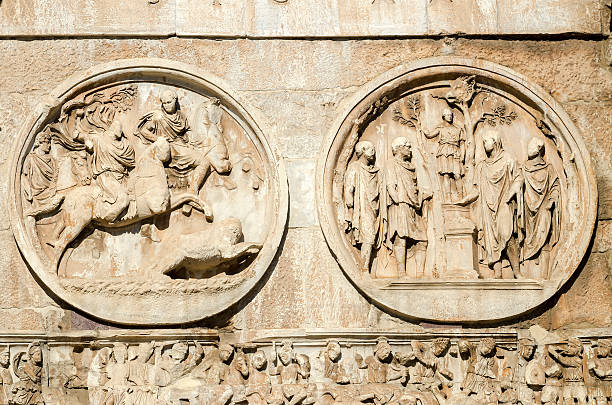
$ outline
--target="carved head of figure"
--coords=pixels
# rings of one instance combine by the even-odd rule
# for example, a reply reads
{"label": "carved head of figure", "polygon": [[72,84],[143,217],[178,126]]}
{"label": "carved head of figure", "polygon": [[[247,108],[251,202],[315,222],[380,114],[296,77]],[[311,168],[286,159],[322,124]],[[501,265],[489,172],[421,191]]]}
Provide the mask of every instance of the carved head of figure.
{"label": "carved head of figure", "polygon": [[141,343],[138,345],[137,358],[140,363],[146,363],[150,359],[153,354],[154,350],[154,345],[150,343]]}
{"label": "carved head of figure", "polygon": [[278,355],[279,359],[284,366],[288,366],[293,361],[294,357],[293,347],[292,343],[288,341],[284,341],[281,346],[278,352]]}
{"label": "carved head of figure", "polygon": [[43,154],[48,154],[51,149],[51,135],[46,128],[45,130],[37,134],[34,144],[34,149]]}
{"label": "carved head of figure", "polygon": [[537,157],[542,157],[544,156],[545,148],[544,141],[537,137],[533,137],[530,141],[528,145],[527,150],[528,159],[533,159]]}
{"label": "carved head of figure", "polygon": [[359,141],[355,146],[355,154],[358,160],[363,157],[368,164],[373,164],[375,161],[376,151],[373,144],[368,141]]}
{"label": "carved head of figure", "polygon": [[184,342],[178,342],[173,345],[170,351],[170,358],[175,361],[178,362],[185,360],[189,352],[189,348],[187,344]]}
{"label": "carved head of figure", "polygon": [[500,149],[501,151],[501,139],[498,131],[492,129],[488,129],[483,135],[483,146],[487,156],[495,156]]}
{"label": "carved head of figure", "polygon": [[464,358],[469,357],[470,355],[470,350],[471,346],[470,342],[466,339],[460,339],[457,343],[459,354]]}
{"label": "carved head of figure", "polygon": [[454,115],[451,109],[447,108],[445,108],[442,113],[442,117],[444,121],[450,124],[452,124],[454,119]]}
{"label": "carved head of figure", "polygon": [[164,111],[169,114],[175,114],[178,109],[178,97],[175,91],[171,90],[165,90],[162,94],[160,98],[161,104]]}
{"label": "carved head of figure", "polygon": [[243,236],[242,227],[241,223],[239,219],[233,217],[229,217],[219,222],[218,228],[220,232],[220,238],[224,245],[229,246],[237,244],[241,240]]}
{"label": "carved head of figure", "polygon": [[30,344],[27,351],[28,356],[28,360],[32,363],[37,365],[41,365],[42,363],[42,350],[40,344],[40,343],[35,342],[31,344]]}
{"label": "carved head of figure", "polygon": [[454,80],[450,84],[450,89],[443,98],[452,103],[467,103],[471,101],[474,96],[476,92],[476,83],[474,74],[469,76],[462,76]]}
{"label": "carved head of figure", "polygon": [[595,349],[595,353],[597,357],[601,358],[605,358],[610,356],[612,353],[612,340],[600,339],[597,343],[597,345]]}
{"label": "carved head of figure", "polygon": [[231,360],[232,356],[234,353],[234,348],[232,345],[225,343],[221,343],[219,346],[219,355],[221,360],[225,363],[229,363]]}
{"label": "carved head of figure", "polygon": [[311,366],[310,361],[308,356],[304,354],[299,354],[297,355],[296,356],[296,361],[298,365],[299,369],[299,373],[304,379],[308,379],[310,376]]}
{"label": "carved head of figure", "polygon": [[118,120],[114,120],[109,127],[107,131],[109,135],[111,135],[114,139],[119,140],[123,137],[123,130],[121,122]]}
{"label": "carved head of figure", "polygon": [[236,353],[233,363],[233,367],[246,379],[249,375],[249,369],[246,357],[242,350],[240,348]]}
{"label": "carved head of figure", "polygon": [[524,359],[528,361],[532,358],[535,353],[535,350],[536,346],[534,340],[530,338],[524,338],[519,340],[520,345],[519,352],[520,356]]}
{"label": "carved head of figure", "polygon": [[564,353],[567,356],[577,356],[581,354],[583,350],[583,346],[581,341],[577,338],[570,338],[567,340],[567,344]]}
{"label": "carved head of figure", "polygon": [[439,357],[443,355],[450,345],[450,339],[446,338],[436,338],[432,343],[432,350],[433,354],[437,357]]}
{"label": "carved head of figure", "polygon": [[4,368],[8,368],[10,363],[10,351],[8,345],[0,350],[0,367]]}
{"label": "carved head of figure", "polygon": [[118,343],[113,346],[113,350],[112,354],[113,358],[117,364],[122,364],[126,363],[128,355],[128,349],[126,345],[122,343]]}
{"label": "carved head of figure", "polygon": [[263,371],[266,369],[267,365],[267,359],[266,355],[264,351],[260,349],[258,349],[253,355],[251,361],[251,363],[254,368],[255,369],[259,371]]}
{"label": "carved head of figure", "polygon": [[327,344],[326,349],[326,355],[329,360],[333,362],[338,362],[341,356],[341,347],[338,341],[334,340],[330,340]]}
{"label": "carved head of figure", "polygon": [[412,157],[412,152],[411,145],[407,138],[403,137],[396,137],[392,142],[392,154],[401,160],[410,161]]}
{"label": "carved head of figure", "polygon": [[495,350],[496,344],[494,339],[492,338],[487,338],[489,337],[481,339],[478,349],[480,354],[488,357],[493,355]]}
{"label": "carved head of figure", "polygon": [[391,347],[387,341],[383,339],[378,341],[374,350],[374,353],[377,359],[382,362],[386,362],[390,361],[393,355]]}

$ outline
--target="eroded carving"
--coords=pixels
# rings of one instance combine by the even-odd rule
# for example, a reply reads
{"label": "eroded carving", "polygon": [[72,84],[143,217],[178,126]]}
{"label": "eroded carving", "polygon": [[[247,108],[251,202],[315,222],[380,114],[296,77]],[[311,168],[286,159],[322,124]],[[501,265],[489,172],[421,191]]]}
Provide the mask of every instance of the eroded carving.
{"label": "eroded carving", "polygon": [[[45,268],[41,270],[45,282],[52,285],[62,297],[77,303],[81,300],[91,302],[91,298],[79,298],[79,294],[105,293],[110,298],[118,290],[146,301],[152,286],[166,286],[155,293],[176,298],[198,291],[234,291],[237,297],[256,280],[250,273],[254,269],[260,276],[265,269],[254,265],[265,242],[277,229],[278,193],[282,187],[277,181],[275,158],[266,142],[251,124],[239,105],[217,88],[197,87],[187,88],[153,79],[97,83],[95,76],[80,90],[76,90],[39,129],[28,129],[26,136],[33,146],[24,148],[22,164],[17,168],[16,209],[23,230],[27,254],[39,257]],[[152,311],[149,316],[125,316],[121,321],[149,322],[158,316]],[[110,319],[118,320],[123,315],[106,306],[100,306],[93,311],[112,313]],[[190,288],[188,282],[176,284],[173,279],[194,280],[195,289]],[[135,288],[135,283],[144,283],[141,288]],[[193,310],[190,319],[199,316]],[[232,170],[236,163],[241,170]]]}
{"label": "eroded carving", "polygon": [[[35,395],[15,404],[32,404],[77,398],[83,389],[88,389],[89,403],[107,405],[113,403],[138,404],[320,404],[353,403],[438,405],[515,404],[527,405],[606,404],[609,399],[609,339],[605,337],[580,339],[576,338],[549,344],[538,344],[531,338],[517,338],[516,334],[476,337],[453,333],[449,337],[415,336],[396,336],[395,340],[366,338],[348,342],[329,339],[228,343],[196,340],[134,342],[122,341],[85,344],[77,350],[66,350],[66,344],[49,346],[52,355],[43,359],[36,343],[25,350],[15,348],[13,366],[19,369],[19,380],[7,385],[11,394],[28,392]],[[65,384],[67,380],[74,381],[76,366],[82,362],[85,368],[84,383]],[[342,369],[335,367],[341,358]],[[66,363],[66,354],[73,359]]]}
{"label": "eroded carving", "polygon": [[[526,310],[527,302],[544,302],[535,296],[550,296],[559,285],[557,280],[565,280],[580,262],[557,253],[579,239],[584,252],[592,228],[576,227],[571,218],[594,218],[594,204],[587,208],[574,205],[572,195],[579,193],[582,199],[594,197],[588,157],[581,155],[577,130],[568,122],[563,130],[552,107],[554,101],[539,102],[542,97],[531,90],[524,79],[511,81],[512,74],[493,64],[485,71],[480,64],[457,58],[437,58],[429,68],[425,62],[417,63],[410,75],[404,75],[398,67],[398,76],[381,78],[379,87],[372,85],[330,138],[329,153],[319,172],[321,224],[328,242],[346,273],[369,296],[386,307],[434,319],[481,319],[472,306],[484,296],[488,297],[486,314]],[[516,304],[502,308],[493,302],[497,297],[494,290],[508,296],[515,295]],[[410,305],[402,291],[410,290],[411,300],[417,295],[422,305]],[[533,297],[526,300],[517,297],[528,289]],[[576,170],[576,156],[582,169]]]}

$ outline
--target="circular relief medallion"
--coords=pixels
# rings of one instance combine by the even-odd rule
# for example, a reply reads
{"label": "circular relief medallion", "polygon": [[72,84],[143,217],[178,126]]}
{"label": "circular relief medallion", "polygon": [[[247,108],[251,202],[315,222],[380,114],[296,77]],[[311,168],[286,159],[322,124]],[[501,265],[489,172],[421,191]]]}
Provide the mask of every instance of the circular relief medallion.
{"label": "circular relief medallion", "polygon": [[503,319],[524,313],[547,300],[565,283],[578,266],[589,244],[596,216],[597,192],[589,157],[579,132],[559,105],[540,88],[506,67],[479,60],[450,57],[424,60],[392,70],[365,86],[328,136],[318,168],[318,209],[325,238],[345,273],[362,292],[385,309],[408,317],[444,322],[473,322]]}
{"label": "circular relief medallion", "polygon": [[18,245],[35,274],[57,297],[98,318],[122,324],[151,325],[185,323],[216,315],[246,295],[262,277],[276,253],[286,223],[288,199],[285,173],[278,154],[244,107],[220,80],[187,65],[158,59],[114,61],[67,80],[28,117],[16,142],[11,179],[11,221]]}

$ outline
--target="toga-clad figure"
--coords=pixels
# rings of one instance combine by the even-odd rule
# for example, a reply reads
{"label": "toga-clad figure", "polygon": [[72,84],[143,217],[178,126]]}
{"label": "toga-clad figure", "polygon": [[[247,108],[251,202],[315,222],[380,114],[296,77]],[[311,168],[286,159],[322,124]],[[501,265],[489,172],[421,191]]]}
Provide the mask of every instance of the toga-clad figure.
{"label": "toga-clad figure", "polygon": [[558,175],[552,165],[544,160],[545,149],[544,142],[538,138],[533,138],[528,145],[528,159],[521,169],[524,186],[523,198],[524,202],[524,227],[525,237],[522,255],[523,259],[529,267],[528,271],[531,278],[542,279],[548,278],[550,249],[559,241],[560,227],[560,188]]}
{"label": "toga-clad figure", "polygon": [[443,123],[432,132],[424,131],[423,134],[428,138],[433,138],[439,135],[438,144],[438,148],[436,153],[438,172],[442,179],[442,186],[444,198],[447,203],[463,197],[463,182],[465,155],[465,134],[463,128],[459,127],[454,124],[454,116],[451,109],[445,108],[442,114]]}
{"label": "toga-clad figure", "polygon": [[398,137],[392,141],[393,158],[388,161],[386,173],[386,191],[388,195],[387,203],[388,227],[385,243],[393,249],[399,268],[399,276],[406,276],[406,263],[407,249],[414,252],[416,264],[416,270],[413,275],[418,278],[423,276],[425,263],[427,244],[426,226],[423,216],[423,201],[431,197],[431,195],[424,194],[420,188],[418,183],[415,166],[412,160],[412,150],[408,139],[404,137]]}
{"label": "toga-clad figure", "polygon": [[495,278],[502,278],[502,258],[507,258],[510,263],[515,278],[521,278],[519,266],[518,220],[517,213],[518,207],[521,203],[520,182],[515,159],[503,149],[499,133],[494,130],[490,130],[483,135],[483,146],[487,157],[476,166],[476,181],[478,185],[478,195],[466,197],[460,204],[478,199],[479,215],[479,229],[482,235],[482,243],[485,255],[484,260],[494,271]]}
{"label": "toga-clad figure", "polygon": [[379,197],[380,193],[379,184],[379,168],[375,166],[376,152],[372,143],[368,141],[361,141],[355,145],[355,155],[357,159],[349,164],[344,179],[344,196],[346,208],[346,232],[350,233],[352,242],[354,246],[360,247],[362,260],[362,270],[367,272],[370,268],[372,255],[379,228]]}

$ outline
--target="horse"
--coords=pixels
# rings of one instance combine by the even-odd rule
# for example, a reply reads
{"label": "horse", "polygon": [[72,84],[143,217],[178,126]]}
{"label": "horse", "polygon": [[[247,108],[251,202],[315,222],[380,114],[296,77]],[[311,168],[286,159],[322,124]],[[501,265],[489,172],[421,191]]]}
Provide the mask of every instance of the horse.
{"label": "horse", "polygon": [[101,188],[94,184],[73,187],[62,192],[62,201],[59,207],[63,215],[64,224],[56,240],[47,244],[54,248],[54,263],[56,271],[59,271],[59,266],[63,255],[69,244],[75,240],[85,228],[92,224],[104,228],[118,228],[137,223],[143,220],[169,212],[187,204],[204,213],[207,220],[212,221],[212,214],[208,205],[196,195],[188,192],[174,195],[170,192],[164,165],[170,158],[170,146],[166,138],[160,137],[146,148],[143,154],[137,161],[134,169],[129,175],[127,189],[131,191],[129,200],[122,212],[116,219],[109,219],[103,212],[104,203]]}

